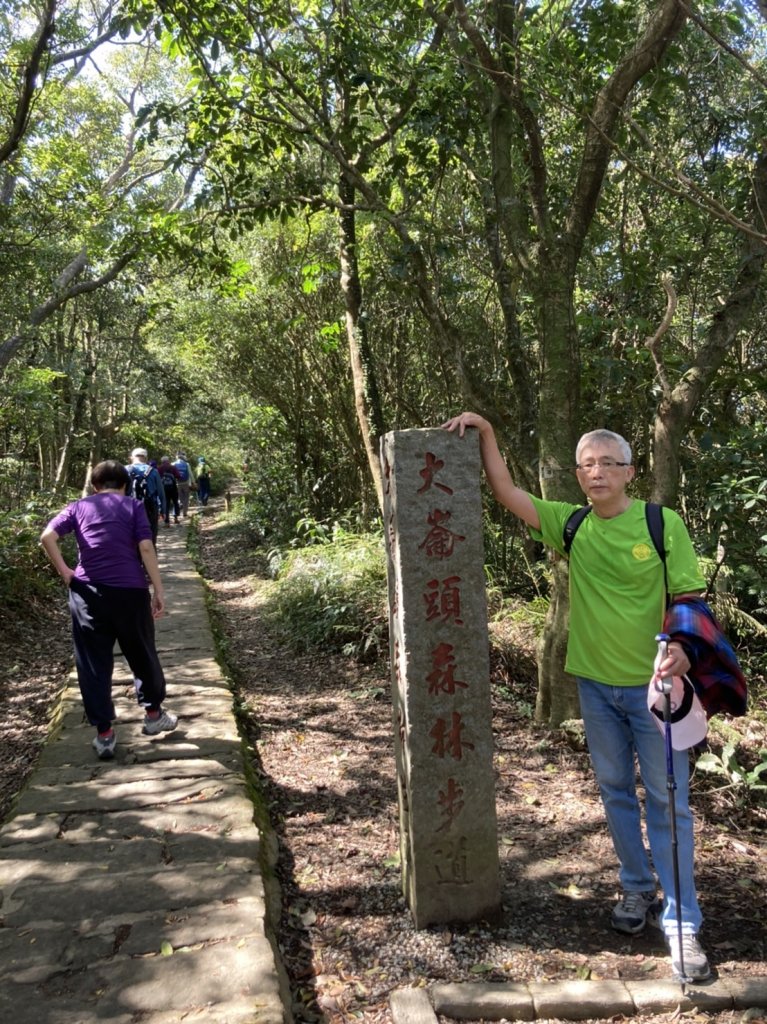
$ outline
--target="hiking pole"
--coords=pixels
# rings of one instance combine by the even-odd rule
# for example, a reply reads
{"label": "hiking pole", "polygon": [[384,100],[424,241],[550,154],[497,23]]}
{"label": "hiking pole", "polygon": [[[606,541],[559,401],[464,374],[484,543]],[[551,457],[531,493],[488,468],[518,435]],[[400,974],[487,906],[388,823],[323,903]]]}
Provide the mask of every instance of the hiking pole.
{"label": "hiking pole", "polygon": [[663,712],[668,799],[673,869],[674,890],[679,954],[679,978],[683,996],[688,979],[685,972],[682,936],[682,912],[680,898],[681,885],[680,880],[675,796],[676,784],[674,775],[671,724],[671,697],[673,680],[671,676],[661,678],[658,671],[660,665],[667,658],[670,636],[662,633],[656,636],[658,651],[655,664],[654,684],[657,690],[664,695]]}

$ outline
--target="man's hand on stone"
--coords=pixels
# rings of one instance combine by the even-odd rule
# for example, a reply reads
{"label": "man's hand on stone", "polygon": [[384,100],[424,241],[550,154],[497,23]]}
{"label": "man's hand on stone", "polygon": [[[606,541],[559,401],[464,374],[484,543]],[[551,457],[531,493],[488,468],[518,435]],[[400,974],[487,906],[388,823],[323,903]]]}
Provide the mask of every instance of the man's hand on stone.
{"label": "man's hand on stone", "polygon": [[463,437],[467,427],[475,427],[481,431],[490,426],[487,420],[477,414],[467,411],[453,417],[440,426],[449,431],[458,431],[459,436]]}

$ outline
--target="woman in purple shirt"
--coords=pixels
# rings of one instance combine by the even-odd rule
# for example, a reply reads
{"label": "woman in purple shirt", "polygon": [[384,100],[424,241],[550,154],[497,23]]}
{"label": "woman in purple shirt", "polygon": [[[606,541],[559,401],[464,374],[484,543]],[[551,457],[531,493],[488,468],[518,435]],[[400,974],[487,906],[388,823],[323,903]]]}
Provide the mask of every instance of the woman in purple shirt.
{"label": "woman in purple shirt", "polygon": [[[72,503],[49,522],[41,536],[41,542],[52,564],[68,587],[77,675],[87,719],[98,730],[92,744],[100,760],[113,758],[117,738],[111,723],[115,717],[111,694],[114,642],[118,643],[135,677],[138,702],[146,709],[142,732],[151,735],[175,729],[178,718],[161,708],[167,686],[155,647],[154,620],[162,615],[166,604],[149,522],[142,502],[125,495],[130,476],[122,464],[112,460],[99,463],[92,472],[91,482],[95,493]],[[80,557],[74,570],[67,565],[59,548],[60,537],[74,532]]]}

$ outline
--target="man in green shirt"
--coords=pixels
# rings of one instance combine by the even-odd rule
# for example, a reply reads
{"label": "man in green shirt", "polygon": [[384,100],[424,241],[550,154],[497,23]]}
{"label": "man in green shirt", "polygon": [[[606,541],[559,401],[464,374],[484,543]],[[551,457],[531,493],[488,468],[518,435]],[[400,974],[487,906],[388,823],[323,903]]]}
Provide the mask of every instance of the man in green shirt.
{"label": "man in green shirt", "polygon": [[[622,896],[612,911],[611,922],[616,931],[638,934],[650,919],[664,930],[675,973],[691,981],[709,977],[709,963],[697,937],[702,920],[694,885],[693,821],[689,806],[689,761],[687,751],[673,752],[679,871],[683,966],[680,958],[664,740],[647,709],[647,691],[657,649],[654,636],[662,629],[667,582],[672,598],[697,593],[706,587],[685,525],[675,511],[663,509],[666,576],[646,525],[644,503],[630,497],[625,490],[634,475],[630,445],[619,435],[603,429],[584,434],[576,449],[577,480],[593,510],[581,523],[569,554],[570,616],[566,670],[576,677],[589,750],[618,861]],[[488,421],[467,411],[445,423],[445,428],[463,435],[467,427],[477,428],[485,474],[496,498],[529,526],[532,536],[564,555],[563,527],[577,505],[542,500],[515,486]],[[642,836],[640,809],[635,786],[635,756],[638,761],[645,794],[647,834],[654,867],[664,893],[662,909],[658,915],[656,881]],[[682,645],[671,641],[666,660],[658,667],[662,676],[684,675],[691,667]]]}

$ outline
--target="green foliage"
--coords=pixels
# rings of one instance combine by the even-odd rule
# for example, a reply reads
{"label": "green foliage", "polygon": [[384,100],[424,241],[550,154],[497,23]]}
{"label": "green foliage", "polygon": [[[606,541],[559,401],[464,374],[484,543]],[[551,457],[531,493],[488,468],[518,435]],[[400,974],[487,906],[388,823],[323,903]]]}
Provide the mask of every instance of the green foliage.
{"label": "green foliage", "polygon": [[3,514],[18,513],[23,508],[36,488],[36,480],[34,470],[27,461],[10,455],[0,456],[0,509]]}
{"label": "green foliage", "polygon": [[702,771],[720,776],[725,780],[727,788],[731,789],[736,799],[741,802],[752,800],[763,800],[767,794],[767,749],[760,749],[759,754],[759,761],[751,768],[746,767],[739,759],[734,742],[728,742],[724,746],[720,755],[710,751],[700,755],[696,762],[696,768]]}
{"label": "green foliage", "polygon": [[723,424],[702,433],[697,444],[692,445],[686,469],[686,498],[689,510],[687,517],[692,534],[700,545],[705,539],[707,548],[704,553],[715,567],[708,575],[737,597],[737,606],[744,614],[763,618],[767,613],[767,479],[763,455],[765,424],[763,416],[752,417],[744,407],[741,424]]}
{"label": "green foliage", "polygon": [[267,607],[267,613],[289,642],[299,651],[319,646],[365,660],[374,660],[384,655],[387,649],[388,623],[385,554],[380,534],[350,534],[337,527],[322,542],[291,550],[283,555],[273,596]]}
{"label": "green foliage", "polygon": [[542,635],[549,606],[549,601],[547,597],[537,597],[523,604],[515,603],[509,614],[510,621],[530,626],[538,638]]}
{"label": "green foliage", "polygon": [[484,510],[484,536],[486,587],[491,608],[508,595],[513,595],[517,599],[543,598],[549,591],[549,575],[545,561],[535,556],[540,547],[531,541],[526,526],[494,501]]}
{"label": "green foliage", "polygon": [[[56,501],[52,496],[41,494],[33,501],[28,501],[23,508],[10,511],[0,511],[0,626],[6,627],[15,619],[29,615],[37,602],[48,599],[54,592],[59,579],[50,566],[39,541],[42,525],[50,517],[51,502]],[[69,549],[70,558],[74,553]]]}
{"label": "green foliage", "polygon": [[[689,23],[636,86],[614,127],[603,179],[577,195],[597,141],[585,142],[597,97],[647,25],[649,4],[467,4],[469,18],[502,75],[489,76],[460,23],[429,4],[363,0],[340,7],[307,2],[259,6],[130,0],[119,8],[124,45],[99,54],[99,75],[77,74],[78,63],[51,61],[40,81],[22,145],[4,184],[0,213],[0,325],[9,336],[60,286],[52,287],[82,250],[89,259],[73,280],[81,284],[108,269],[118,254],[136,248],[136,258],[114,283],[71,302],[37,325],[12,368],[0,417],[0,508],[22,510],[35,489],[80,485],[89,459],[126,455],[139,442],[156,454],[181,449],[213,459],[216,480],[248,463],[236,514],[254,540],[321,553],[338,547],[332,518],[351,507],[367,522],[377,512],[350,383],[338,235],[338,215],[353,216],[368,383],[377,385],[386,430],[431,425],[470,399],[499,426],[520,485],[538,488],[537,457],[567,432],[602,424],[626,434],[635,446],[641,496],[652,488],[652,428],[663,390],[702,381],[682,450],[681,508],[702,555],[712,560],[722,538],[735,625],[764,616],[767,605],[767,482],[764,475],[765,341],[758,311],[728,339],[715,332],[743,289],[737,274],[761,261],[756,234],[747,253],[733,218],[753,223],[752,186],[767,113],[761,82],[735,54],[764,73],[764,28],[743,6],[706,2],[700,8],[714,35]],[[486,517],[488,588],[498,606],[509,593],[545,602],[549,582],[541,553],[507,514],[494,508]],[[12,122],[17,78],[33,21],[17,17],[1,23],[0,127]],[[61,3],[53,47],[74,47],[100,35],[92,21],[98,9]],[[645,343],[660,323],[665,301],[657,274],[667,267],[679,296],[677,311],[662,344],[662,374]],[[338,594],[323,613],[329,634],[348,617]],[[577,290],[546,290],[577,249],[577,260],[563,275]],[[723,364],[706,377],[703,356],[721,348]],[[578,221],[591,225],[582,240],[568,235]],[[556,372],[565,348],[570,362],[558,385]],[[352,190],[339,205],[339,178]]]}

